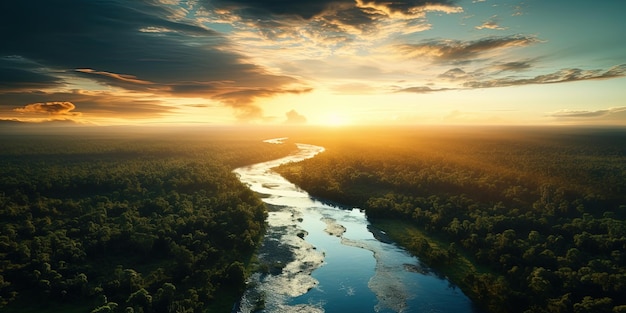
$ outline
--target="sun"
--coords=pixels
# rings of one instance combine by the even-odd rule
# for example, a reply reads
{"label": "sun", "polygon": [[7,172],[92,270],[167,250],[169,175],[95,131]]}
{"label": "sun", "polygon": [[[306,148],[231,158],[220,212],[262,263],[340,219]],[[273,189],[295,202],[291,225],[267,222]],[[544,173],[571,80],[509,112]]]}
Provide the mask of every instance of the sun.
{"label": "sun", "polygon": [[325,124],[329,126],[335,126],[335,127],[339,126],[343,126],[349,124],[349,120],[344,116],[337,114],[333,113],[328,115],[324,123]]}

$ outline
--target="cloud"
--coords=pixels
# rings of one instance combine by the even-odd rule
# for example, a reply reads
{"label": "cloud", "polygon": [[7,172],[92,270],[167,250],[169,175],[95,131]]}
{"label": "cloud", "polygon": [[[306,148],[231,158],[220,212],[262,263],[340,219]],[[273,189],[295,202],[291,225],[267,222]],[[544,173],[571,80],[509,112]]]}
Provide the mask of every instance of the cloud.
{"label": "cloud", "polygon": [[626,107],[617,107],[613,108],[592,111],[588,110],[562,110],[554,112],[548,114],[548,117],[552,117],[559,121],[568,122],[566,121],[587,122],[605,124],[615,124],[626,125]]}
{"label": "cloud", "polygon": [[[244,121],[262,119],[263,117],[261,108],[253,104],[253,102],[256,98],[267,97],[276,93],[276,90],[258,89],[245,89],[219,94],[214,97],[216,99],[235,109],[235,113],[237,118]],[[280,93],[291,94],[300,94],[309,92],[313,89],[307,88],[302,89],[289,89],[281,90]]]}
{"label": "cloud", "polygon": [[475,29],[480,30],[486,29],[493,30],[506,30],[507,28],[499,25],[499,20],[496,15],[491,17],[491,18],[485,21],[480,25],[476,26]]}
{"label": "cloud", "polygon": [[512,35],[514,36],[496,37],[489,37],[473,41],[447,40],[432,40],[416,44],[402,44],[395,47],[402,55],[411,58],[424,58],[431,59],[438,62],[453,62],[465,61],[479,57],[485,53],[512,47],[522,47],[541,42],[533,36],[521,35]]}
{"label": "cloud", "polygon": [[69,102],[47,102],[43,103],[37,103],[29,104],[23,107],[14,109],[15,112],[30,114],[41,114],[59,116],[79,116],[82,114],[78,112],[72,112],[76,107],[73,103]]}
{"label": "cloud", "polygon": [[438,77],[444,79],[453,81],[464,80],[470,77],[470,75],[466,72],[460,68],[454,68],[449,70],[442,74],[438,75]]}
{"label": "cloud", "polygon": [[114,81],[119,82],[126,83],[134,85],[149,85],[153,84],[152,82],[141,80],[136,77],[132,75],[128,75],[106,72],[102,71],[98,71],[91,69],[76,69],[75,71],[80,73],[84,73],[103,76],[105,79],[108,78]]}
{"label": "cloud", "polygon": [[0,49],[0,91],[5,95],[19,91],[30,92],[65,87],[67,82],[79,79],[88,79],[107,86],[111,86],[135,92],[153,93],[157,96],[169,95],[211,98],[245,89],[263,89],[265,98],[304,86],[298,79],[284,75],[271,73],[268,69],[255,64],[241,53],[234,52],[233,43],[219,33],[194,20],[186,19],[184,9],[174,9],[170,6],[153,0],[121,1],[97,1],[63,0],[38,2],[35,10],[28,1],[10,1],[3,4],[3,12],[12,12],[0,19],[0,37],[4,39]]}
{"label": "cloud", "polygon": [[383,11],[387,11],[393,13],[400,13],[408,15],[417,14],[427,11],[439,11],[447,13],[456,13],[461,11],[461,8],[455,5],[456,1],[445,0],[433,1],[416,0],[402,1],[372,0],[356,0],[357,4],[362,7],[366,7],[375,8]]}
{"label": "cloud", "polygon": [[532,67],[532,63],[528,61],[515,61],[511,62],[507,62],[493,65],[493,68],[500,71],[520,71],[528,69]]}
{"label": "cloud", "polygon": [[433,0],[429,1],[419,0],[396,1],[376,0],[308,0],[292,1],[286,0],[280,1],[246,0],[215,0],[203,2],[209,9],[233,12],[237,15],[243,18],[250,19],[268,18],[272,16],[277,17],[291,17],[299,19],[308,20],[318,17],[356,8],[366,13],[370,13],[374,11],[386,13],[391,13],[414,14],[418,12],[433,10],[446,11],[457,11],[456,1],[448,0]]}
{"label": "cloud", "polygon": [[52,99],[61,99],[64,101],[55,101],[59,103],[68,102],[80,108],[81,117],[86,118],[90,117],[124,119],[140,119],[160,117],[176,113],[177,108],[166,103],[148,94],[121,94],[116,92],[106,91],[96,91],[74,90],[70,92],[46,92],[42,91],[24,92],[17,92],[4,94],[0,103],[0,115],[4,118],[24,118],[24,113],[15,110],[15,107],[25,108],[24,103],[56,103],[49,100]]}
{"label": "cloud", "polygon": [[[280,41],[284,48],[295,42],[299,46],[310,44],[314,47],[321,47],[333,51],[349,46],[353,42],[362,42],[364,34],[369,39],[377,34],[382,38],[387,38],[392,33],[404,34],[428,29],[429,25],[424,20],[426,12],[436,11],[447,13],[462,12],[462,8],[456,5],[457,0],[435,0],[429,1],[417,0],[399,1],[395,2],[378,0],[313,0],[291,1],[228,0],[202,1],[209,14],[209,18],[216,22],[227,22],[247,37],[251,37],[250,26],[254,26],[265,39]],[[259,38],[252,38],[251,43]]]}
{"label": "cloud", "polygon": [[[84,126],[88,124],[77,121],[70,119],[44,119],[30,120],[8,119],[0,119],[0,127],[5,131],[18,131],[22,133],[26,131],[36,130],[34,131],[48,130],[48,127],[55,127]],[[42,127],[40,128],[33,128],[33,126]]]}
{"label": "cloud", "polygon": [[418,93],[422,94],[436,92],[452,90],[454,90],[455,89],[447,88],[433,88],[426,86],[416,86],[414,87],[403,88],[396,91],[399,92],[407,92]]}
{"label": "cloud", "polygon": [[509,77],[478,81],[469,81],[464,83],[463,86],[469,88],[484,88],[503,87],[520,85],[539,84],[549,84],[588,80],[593,80],[614,78],[626,76],[626,64],[622,64],[613,67],[605,71],[599,70],[584,70],[575,68],[569,69],[563,69],[553,73],[541,75],[530,78],[523,78]]}
{"label": "cloud", "polygon": [[11,126],[20,125],[24,123],[25,122],[20,121],[16,119],[0,119],[0,127],[5,126]]}
{"label": "cloud", "polygon": [[292,109],[284,114],[286,115],[286,119],[285,124],[305,124],[307,121],[306,117],[300,114],[296,111]]}
{"label": "cloud", "polygon": [[0,92],[15,90],[22,90],[41,89],[62,87],[65,83],[63,79],[47,73],[50,70],[47,70],[38,64],[17,56],[6,56],[4,57],[0,57]]}

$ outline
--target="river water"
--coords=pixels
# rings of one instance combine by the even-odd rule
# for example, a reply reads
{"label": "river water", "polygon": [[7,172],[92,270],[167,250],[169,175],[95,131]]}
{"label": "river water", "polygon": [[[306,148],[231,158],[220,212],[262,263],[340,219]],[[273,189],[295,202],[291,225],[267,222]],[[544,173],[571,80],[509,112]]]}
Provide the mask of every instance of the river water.
{"label": "river water", "polygon": [[[420,265],[420,261],[395,244],[386,240],[384,234],[371,228],[364,212],[358,209],[339,208],[324,203],[312,197],[270,169],[282,164],[304,160],[324,151],[323,147],[297,143],[299,151],[284,158],[239,168],[234,171],[243,183],[260,196],[268,208],[267,231],[259,251],[259,261],[263,268],[249,278],[247,289],[235,311],[244,313],[253,312],[451,312],[459,313],[477,312],[472,303],[461,291],[449,282],[431,273]],[[286,138],[267,140],[268,143],[279,144]]]}

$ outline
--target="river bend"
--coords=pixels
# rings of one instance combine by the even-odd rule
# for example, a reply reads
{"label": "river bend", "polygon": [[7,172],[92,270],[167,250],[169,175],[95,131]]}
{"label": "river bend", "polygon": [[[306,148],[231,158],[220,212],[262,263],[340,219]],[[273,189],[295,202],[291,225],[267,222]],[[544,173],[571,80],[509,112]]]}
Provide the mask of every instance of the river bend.
{"label": "river bend", "polygon": [[[267,231],[259,251],[260,271],[249,278],[248,287],[235,311],[244,313],[255,312],[406,312],[477,312],[469,299],[454,285],[422,268],[418,259],[393,243],[379,239],[384,237],[370,226],[364,212],[358,209],[337,208],[314,199],[271,169],[281,164],[304,160],[324,151],[323,147],[305,144],[296,144],[299,150],[291,156],[239,168],[234,171],[241,181],[260,196],[268,208]],[[279,145],[286,137],[265,141]]]}

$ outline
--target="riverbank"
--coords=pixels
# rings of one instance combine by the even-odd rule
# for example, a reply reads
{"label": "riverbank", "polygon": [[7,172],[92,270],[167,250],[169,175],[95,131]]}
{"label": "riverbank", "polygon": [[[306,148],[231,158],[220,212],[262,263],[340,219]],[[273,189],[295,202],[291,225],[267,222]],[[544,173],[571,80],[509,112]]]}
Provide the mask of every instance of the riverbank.
{"label": "riverbank", "polygon": [[[418,227],[405,221],[392,219],[369,219],[372,226],[380,231],[392,241],[395,242],[420,258],[424,265],[435,270],[437,274],[445,277],[460,288],[466,294],[471,298],[476,298],[472,289],[472,286],[468,284],[466,278],[471,275],[482,274],[489,273],[488,269],[479,266],[473,263],[470,257],[455,249],[451,250],[451,243],[441,239],[430,236]],[[423,253],[425,242],[430,256]],[[437,260],[438,256],[447,255],[446,259],[441,259]]]}

